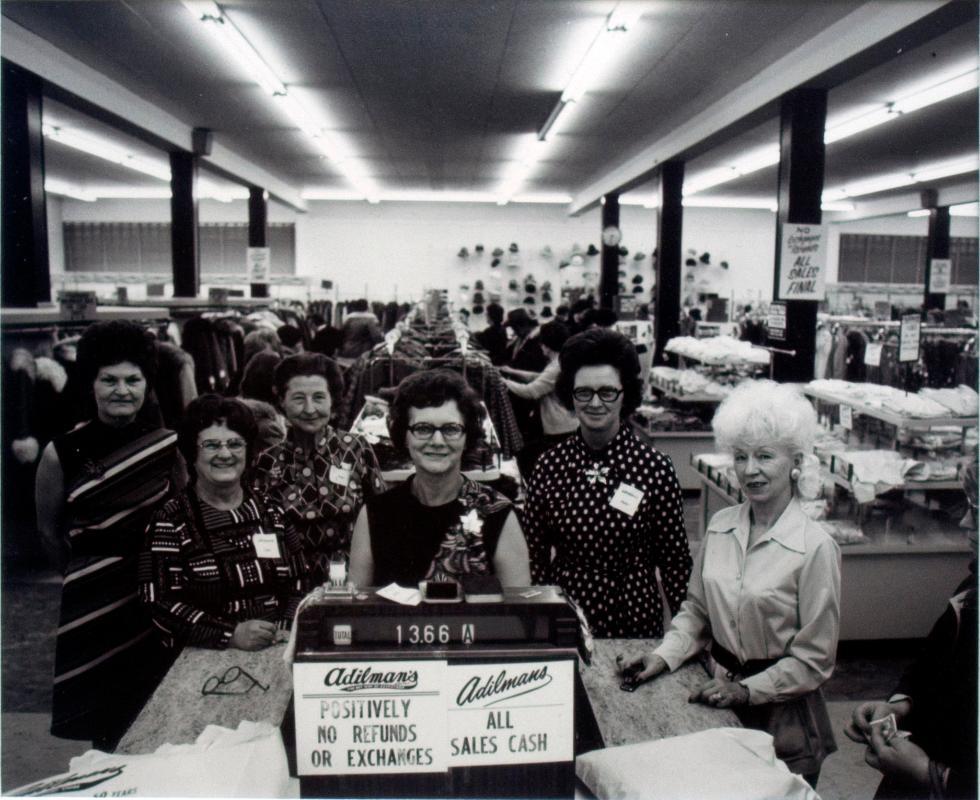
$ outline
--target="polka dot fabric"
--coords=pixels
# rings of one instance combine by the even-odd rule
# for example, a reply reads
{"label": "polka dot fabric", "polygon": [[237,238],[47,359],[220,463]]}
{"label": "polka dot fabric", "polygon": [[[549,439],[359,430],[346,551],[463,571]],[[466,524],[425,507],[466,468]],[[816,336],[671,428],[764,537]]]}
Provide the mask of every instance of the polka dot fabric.
{"label": "polka dot fabric", "polygon": [[[579,433],[544,454],[529,481],[523,526],[531,557],[532,577],[535,583],[559,585],[583,610],[596,637],[658,638],[663,636],[663,610],[655,573],[658,567],[671,613],[676,613],[685,597],[692,564],[683,518],[683,500],[671,459],[640,441],[625,425],[603,451],[589,450]],[[644,492],[633,516],[610,504],[621,483]]]}

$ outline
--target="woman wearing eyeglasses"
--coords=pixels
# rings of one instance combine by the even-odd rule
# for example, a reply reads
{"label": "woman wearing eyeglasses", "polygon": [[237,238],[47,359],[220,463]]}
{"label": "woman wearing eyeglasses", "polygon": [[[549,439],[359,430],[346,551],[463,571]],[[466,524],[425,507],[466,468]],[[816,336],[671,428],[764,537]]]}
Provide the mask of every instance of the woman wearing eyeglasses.
{"label": "woman wearing eyeglasses", "polygon": [[527,547],[510,501],[488,486],[470,480],[460,472],[464,453],[482,439],[482,410],[477,397],[459,374],[438,368],[414,374],[401,381],[390,411],[389,428],[393,443],[409,455],[416,469],[413,477],[380,496],[367,501],[355,525],[351,550],[350,576],[355,585],[387,585],[393,582],[412,587],[423,581],[456,580],[467,574],[496,574],[503,586],[528,586],[530,581]]}
{"label": "woman wearing eyeglasses", "polygon": [[580,424],[578,433],[542,456],[528,484],[524,519],[535,583],[559,585],[582,608],[595,636],[629,638],[658,638],[663,636],[663,612],[656,574],[658,569],[671,612],[676,613],[685,597],[692,564],[684,523],[681,491],[670,459],[636,438],[626,420],[641,402],[640,366],[634,346],[624,335],[607,329],[592,329],[569,338],[562,349],[559,361],[562,372],[555,388],[559,399],[575,412]]}
{"label": "woman wearing eyeglasses", "polygon": [[178,439],[178,446],[187,463],[192,483],[156,513],[149,526],[147,544],[140,561],[140,592],[167,647],[174,651],[186,645],[224,649],[259,650],[276,642],[278,631],[288,629],[306,587],[307,568],[297,534],[285,524],[283,511],[271,501],[247,489],[243,479],[259,429],[249,408],[240,401],[208,393],[189,403]]}
{"label": "woman wearing eyeglasses", "polygon": [[285,440],[260,454],[255,464],[255,488],[259,493],[267,494],[283,508],[289,523],[299,534],[314,585],[328,580],[331,559],[347,559],[355,520],[366,498],[381,493],[385,488],[376,458],[367,440],[358,434],[335,430],[330,423],[332,412],[343,391],[343,382],[337,363],[320,353],[305,353],[287,357],[275,369],[274,387],[277,401],[286,418],[288,426]]}

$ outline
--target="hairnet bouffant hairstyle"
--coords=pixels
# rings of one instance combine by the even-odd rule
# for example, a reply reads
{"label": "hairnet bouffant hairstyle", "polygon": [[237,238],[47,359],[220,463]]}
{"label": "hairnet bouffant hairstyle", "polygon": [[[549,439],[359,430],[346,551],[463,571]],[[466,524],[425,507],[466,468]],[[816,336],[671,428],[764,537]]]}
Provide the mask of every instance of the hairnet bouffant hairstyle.
{"label": "hairnet bouffant hairstyle", "polygon": [[403,456],[407,451],[406,443],[410,421],[410,409],[437,407],[454,400],[462,416],[465,430],[467,452],[476,447],[484,439],[482,424],[484,413],[478,396],[468,385],[461,375],[447,369],[433,369],[412,374],[401,381],[389,411],[389,430],[393,445]]}
{"label": "hairnet bouffant hairstyle", "polygon": [[296,377],[313,376],[323,377],[326,381],[332,404],[335,410],[342,399],[344,390],[343,377],[339,367],[334,360],[320,353],[311,352],[293,355],[284,359],[276,366],[274,376],[274,385],[276,397],[281,404],[284,400],[290,380]]}
{"label": "hairnet bouffant hairstyle", "polygon": [[91,388],[101,368],[129,362],[140,368],[149,387],[153,385],[156,372],[156,352],[154,339],[150,333],[134,322],[119,320],[92,323],[84,332],[78,342],[76,368],[82,387]]}
{"label": "hairnet bouffant hairstyle", "polygon": [[596,328],[574,335],[566,341],[560,353],[559,360],[561,371],[555,390],[560,401],[569,409],[574,409],[572,393],[576,374],[583,367],[608,365],[617,370],[623,388],[621,418],[626,418],[639,407],[642,397],[642,385],[640,364],[634,345],[626,336],[613,330]]}
{"label": "hairnet bouffant hairstyle", "polygon": [[222,423],[228,428],[241,436],[246,443],[246,463],[250,464],[258,431],[258,427],[252,412],[244,402],[235,398],[228,398],[209,393],[199,396],[188,404],[178,434],[177,446],[186,463],[191,483],[196,482],[197,475],[194,466],[198,453],[198,436],[201,431],[215,424]]}
{"label": "hairnet bouffant hairstyle", "polygon": [[793,453],[801,452],[805,455],[811,453],[818,426],[817,415],[812,405],[804,396],[798,387],[769,380],[746,380],[739,384],[720,404],[712,420],[712,426],[718,448],[730,452],[741,446],[781,445]]}

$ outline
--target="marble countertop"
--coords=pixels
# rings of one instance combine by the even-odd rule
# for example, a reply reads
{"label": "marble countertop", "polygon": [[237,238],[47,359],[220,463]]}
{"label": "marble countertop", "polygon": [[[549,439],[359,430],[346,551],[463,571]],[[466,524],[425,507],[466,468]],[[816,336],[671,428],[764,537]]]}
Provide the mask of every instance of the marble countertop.
{"label": "marble countertop", "polygon": [[[285,645],[277,645],[262,651],[218,650],[186,647],[116,749],[127,754],[151,753],[164,743],[182,744],[194,742],[207,725],[214,724],[235,729],[241,720],[264,721],[279,725],[288,706],[292,689],[292,675],[282,658]],[[615,657],[618,653],[640,654],[657,645],[657,640],[596,639],[592,665],[581,665],[581,676],[606,747],[683,734],[717,727],[740,726],[734,713],[686,701],[691,690],[708,676],[699,663],[690,663],[671,674],[664,674],[629,693],[622,691]],[[227,672],[238,666],[246,675]]]}
{"label": "marble countertop", "polygon": [[733,711],[688,702],[687,698],[693,689],[708,679],[708,674],[699,662],[689,662],[673,673],[664,673],[653,680],[643,683],[632,693],[620,690],[621,677],[614,657],[621,652],[625,656],[640,655],[654,648],[660,640],[612,639],[595,639],[592,665],[582,666],[581,676],[606,747],[686,734],[717,727],[742,727]]}
{"label": "marble countertop", "polygon": [[[278,727],[288,706],[292,691],[292,676],[283,659],[284,643],[255,653],[236,649],[220,650],[188,647],[184,649],[138,717],[118,745],[116,752],[131,754],[151,753],[164,743],[181,744],[194,742],[207,725],[214,724],[233,729],[243,720],[268,721]],[[228,671],[240,667],[241,675]]]}

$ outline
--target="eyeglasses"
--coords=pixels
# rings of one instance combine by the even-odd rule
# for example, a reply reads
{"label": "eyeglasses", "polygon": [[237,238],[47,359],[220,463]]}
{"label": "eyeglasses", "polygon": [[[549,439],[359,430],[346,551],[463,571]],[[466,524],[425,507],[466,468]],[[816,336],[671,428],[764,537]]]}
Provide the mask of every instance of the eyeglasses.
{"label": "eyeglasses", "polygon": [[594,389],[587,387],[582,387],[576,388],[572,391],[572,395],[575,400],[584,403],[590,403],[597,394],[601,402],[608,403],[614,402],[624,393],[623,389],[617,389],[613,387],[603,386],[598,389]]}
{"label": "eyeglasses", "polygon": [[246,447],[246,442],[241,439],[231,439],[226,441],[214,440],[205,440],[199,443],[199,447],[204,451],[210,453],[217,453],[225,446],[230,452],[235,453],[243,451]]}
{"label": "eyeglasses", "polygon": [[449,441],[454,441],[460,439],[465,433],[465,427],[457,423],[450,423],[438,426],[428,423],[417,423],[408,427],[408,430],[417,438],[423,440],[431,439],[437,431],[441,434],[444,440]]}
{"label": "eyeglasses", "polygon": [[211,675],[205,681],[201,690],[201,695],[241,695],[248,694],[252,689],[257,687],[264,692],[268,691],[270,687],[263,684],[244,669],[238,666],[231,666],[221,676]]}

